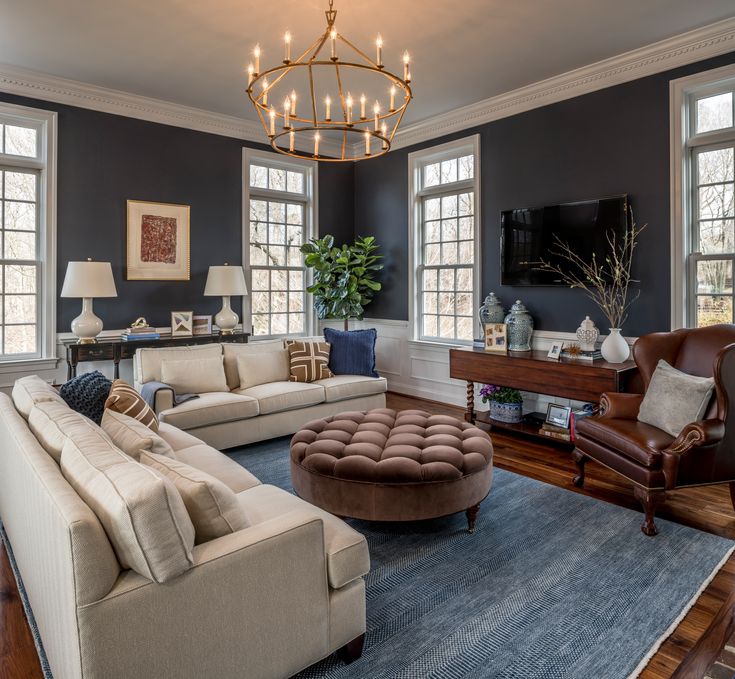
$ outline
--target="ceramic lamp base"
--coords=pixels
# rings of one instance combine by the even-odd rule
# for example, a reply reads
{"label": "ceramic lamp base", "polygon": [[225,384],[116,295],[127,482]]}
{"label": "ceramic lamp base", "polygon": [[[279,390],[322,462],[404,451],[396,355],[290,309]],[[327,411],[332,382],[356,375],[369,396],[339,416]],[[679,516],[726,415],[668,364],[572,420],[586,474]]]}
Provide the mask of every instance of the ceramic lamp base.
{"label": "ceramic lamp base", "polygon": [[239,320],[238,315],[232,309],[230,303],[230,296],[222,296],[223,306],[221,310],[215,315],[214,320],[215,324],[218,326],[220,334],[225,335],[229,335],[233,334]]}
{"label": "ceramic lamp base", "polygon": [[92,298],[83,298],[83,304],[82,313],[72,321],[71,326],[72,333],[78,337],[77,343],[82,344],[90,344],[98,342],[96,338],[103,329],[103,321],[93,313],[93,307]]}

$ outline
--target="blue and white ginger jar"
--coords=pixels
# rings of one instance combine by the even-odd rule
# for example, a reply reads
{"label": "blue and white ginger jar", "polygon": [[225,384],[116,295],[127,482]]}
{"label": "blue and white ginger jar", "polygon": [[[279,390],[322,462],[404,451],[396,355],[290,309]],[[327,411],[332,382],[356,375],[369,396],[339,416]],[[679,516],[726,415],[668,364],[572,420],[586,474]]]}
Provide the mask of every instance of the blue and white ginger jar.
{"label": "blue and white ginger jar", "polygon": [[505,322],[507,326],[508,349],[511,351],[531,351],[531,345],[530,343],[534,325],[533,319],[521,300],[518,300],[512,305],[510,313],[505,318]]}

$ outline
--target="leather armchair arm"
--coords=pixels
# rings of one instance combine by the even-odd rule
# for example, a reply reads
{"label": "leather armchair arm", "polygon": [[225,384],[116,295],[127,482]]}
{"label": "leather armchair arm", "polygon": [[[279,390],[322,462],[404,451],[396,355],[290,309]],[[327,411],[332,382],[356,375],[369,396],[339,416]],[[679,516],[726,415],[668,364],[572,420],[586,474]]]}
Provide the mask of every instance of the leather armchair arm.
{"label": "leather armchair arm", "polygon": [[602,394],[600,402],[600,418],[636,419],[644,396],[641,394],[611,392]]}
{"label": "leather armchair arm", "polygon": [[712,419],[697,421],[686,426],[668,448],[662,452],[667,453],[681,455],[695,448],[706,446],[719,442],[724,436],[725,432],[725,427],[724,422],[718,419]]}

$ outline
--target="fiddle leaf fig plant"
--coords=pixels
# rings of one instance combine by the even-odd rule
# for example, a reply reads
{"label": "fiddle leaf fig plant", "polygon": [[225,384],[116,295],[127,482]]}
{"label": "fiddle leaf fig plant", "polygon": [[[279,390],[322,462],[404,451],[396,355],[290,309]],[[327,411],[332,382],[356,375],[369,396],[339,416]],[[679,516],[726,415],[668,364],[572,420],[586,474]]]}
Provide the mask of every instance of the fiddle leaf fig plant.
{"label": "fiddle leaf fig plant", "polygon": [[306,290],[313,295],[316,313],[320,319],[343,319],[347,330],[349,318],[363,319],[364,307],[371,302],[374,296],[381,288],[381,284],[374,277],[384,266],[378,262],[383,258],[375,252],[379,249],[374,237],[358,237],[352,245],[334,246],[334,236],[327,235],[319,239],[312,239],[301,247],[301,252],[305,254],[305,265],[313,270],[313,283]]}

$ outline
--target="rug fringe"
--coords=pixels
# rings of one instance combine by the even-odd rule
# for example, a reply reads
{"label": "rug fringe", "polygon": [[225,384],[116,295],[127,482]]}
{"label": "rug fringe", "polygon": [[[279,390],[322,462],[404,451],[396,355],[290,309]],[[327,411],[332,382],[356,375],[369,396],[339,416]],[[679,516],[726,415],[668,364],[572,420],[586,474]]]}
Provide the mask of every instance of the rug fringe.
{"label": "rug fringe", "polygon": [[708,578],[704,582],[688,603],[642,659],[638,665],[628,677],[628,679],[636,679],[642,672],[667,638],[671,635],[691,609],[705,590],[724,566],[735,551],[735,546],[733,546],[714,569]]}

